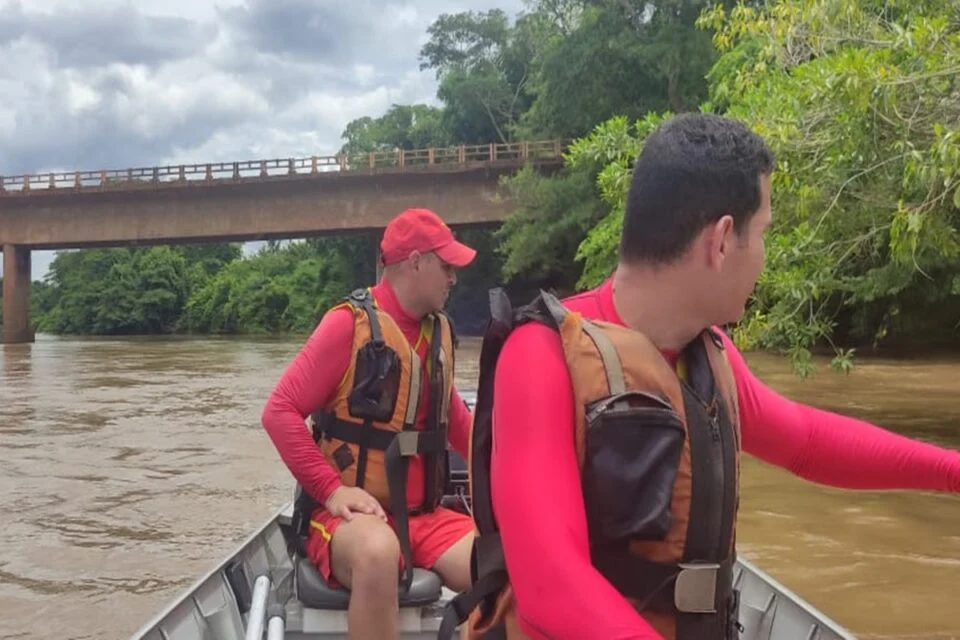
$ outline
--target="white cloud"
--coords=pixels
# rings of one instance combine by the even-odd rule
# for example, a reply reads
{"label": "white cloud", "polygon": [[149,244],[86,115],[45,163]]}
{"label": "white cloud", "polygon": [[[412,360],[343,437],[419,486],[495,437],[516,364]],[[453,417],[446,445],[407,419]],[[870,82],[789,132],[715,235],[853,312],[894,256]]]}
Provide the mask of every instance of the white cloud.
{"label": "white cloud", "polygon": [[218,10],[244,4],[244,0],[23,0],[10,2],[3,7],[5,12],[15,10],[16,5],[27,6],[32,12],[50,14],[60,14],[76,10],[113,11],[126,8],[147,15],[156,16],[179,17],[194,21],[210,21],[216,18]]}

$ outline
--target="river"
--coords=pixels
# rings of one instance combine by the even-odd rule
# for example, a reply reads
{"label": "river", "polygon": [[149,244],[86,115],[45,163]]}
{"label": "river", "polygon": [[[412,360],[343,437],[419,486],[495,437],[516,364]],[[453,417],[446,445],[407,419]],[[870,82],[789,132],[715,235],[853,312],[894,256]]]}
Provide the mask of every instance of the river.
{"label": "river", "polygon": [[[258,423],[265,398],[302,341],[298,339],[64,339],[41,335],[35,344],[3,346],[0,372],[0,638],[125,639],[292,495],[291,478]],[[862,638],[960,638],[957,587],[960,582],[960,497],[916,492],[848,492],[814,485],[749,458],[743,468],[742,522],[738,535],[740,552]],[[861,361],[849,377],[825,369],[806,382],[793,377],[782,358],[753,353],[747,357],[755,372],[772,387],[794,399],[861,417],[908,435],[953,448],[960,448],[960,360]],[[458,356],[458,385],[475,386],[478,340],[466,339]]]}

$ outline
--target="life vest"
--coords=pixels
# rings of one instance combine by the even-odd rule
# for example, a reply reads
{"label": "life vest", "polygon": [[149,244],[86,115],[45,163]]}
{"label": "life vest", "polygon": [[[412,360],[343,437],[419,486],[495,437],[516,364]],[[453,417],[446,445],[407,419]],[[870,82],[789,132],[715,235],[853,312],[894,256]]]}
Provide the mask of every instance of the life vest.
{"label": "life vest", "polygon": [[[491,317],[481,348],[479,386],[470,443],[469,461],[473,517],[477,534],[471,556],[472,587],[449,603],[438,638],[449,639],[461,623],[461,638],[501,637],[526,638],[517,623],[514,599],[490,495],[494,372],[499,352],[513,328],[528,322],[541,322],[559,333],[575,396],[575,442],[588,525],[592,564],[664,638],[681,640],[724,640],[737,637],[739,594],[733,590],[736,516],[739,500],[740,434],[735,382],[719,336],[707,330],[686,348],[680,358],[687,370],[683,380],[644,334],[619,325],[587,319],[564,308],[558,299],[543,292],[530,304],[514,311],[502,290],[491,291]],[[529,374],[537,375],[535,362]]]}
{"label": "life vest", "polygon": [[[369,290],[361,289],[351,293],[344,302],[330,310],[345,306],[354,312],[353,356],[334,398],[322,409],[313,414],[313,436],[326,459],[338,469],[343,485],[361,487],[376,498],[394,517],[405,563],[404,582],[409,585],[412,575],[408,522],[409,515],[433,511],[442,499],[446,481],[448,418],[454,371],[454,341],[451,322],[442,311],[424,317],[421,334],[429,343],[425,373],[417,353],[394,320],[377,306]],[[411,502],[407,494],[407,479],[410,459],[415,456],[422,457],[424,484],[422,501]],[[310,513],[319,505],[302,490],[297,501],[298,529],[303,537],[307,535]],[[424,431],[416,429],[416,420],[423,384],[429,384],[429,407]]]}

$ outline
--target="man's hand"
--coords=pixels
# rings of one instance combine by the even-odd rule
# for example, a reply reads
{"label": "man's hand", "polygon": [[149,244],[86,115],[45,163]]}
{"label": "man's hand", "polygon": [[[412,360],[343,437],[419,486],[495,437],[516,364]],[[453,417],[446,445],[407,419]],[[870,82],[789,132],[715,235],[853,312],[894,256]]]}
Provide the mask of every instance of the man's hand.
{"label": "man's hand", "polygon": [[346,521],[351,521],[355,513],[361,513],[375,515],[386,522],[387,517],[380,503],[370,494],[363,489],[356,487],[340,486],[328,498],[324,506],[332,515],[341,517]]}

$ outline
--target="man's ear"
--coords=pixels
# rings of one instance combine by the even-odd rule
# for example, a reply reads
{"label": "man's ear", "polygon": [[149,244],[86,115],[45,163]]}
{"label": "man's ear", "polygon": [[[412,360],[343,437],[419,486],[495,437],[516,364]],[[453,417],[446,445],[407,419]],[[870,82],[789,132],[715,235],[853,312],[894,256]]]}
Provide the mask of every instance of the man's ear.
{"label": "man's ear", "polygon": [[717,269],[721,268],[725,259],[729,256],[736,238],[734,221],[731,215],[725,215],[708,227],[708,262],[711,267]]}
{"label": "man's ear", "polygon": [[413,250],[408,257],[411,267],[415,271],[419,271],[422,260],[422,255],[418,250]]}

